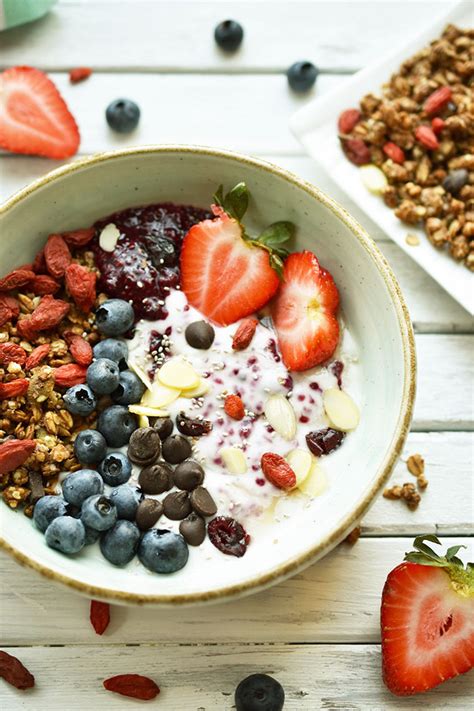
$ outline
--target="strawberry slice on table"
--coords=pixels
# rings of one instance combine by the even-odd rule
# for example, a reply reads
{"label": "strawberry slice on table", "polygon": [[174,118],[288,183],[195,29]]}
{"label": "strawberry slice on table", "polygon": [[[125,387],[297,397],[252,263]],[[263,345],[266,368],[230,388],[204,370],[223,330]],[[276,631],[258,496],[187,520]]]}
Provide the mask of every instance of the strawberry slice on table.
{"label": "strawberry slice on table", "polygon": [[0,74],[0,147],[16,153],[39,155],[54,159],[62,159],[74,155],[78,150],[80,139],[77,125],[67,106],[53,82],[42,72],[34,68],[22,66],[9,68]]}
{"label": "strawberry slice on table", "polygon": [[391,572],[386,581],[382,595],[381,620],[383,677],[386,685],[392,693],[401,696],[427,691],[448,679],[470,670],[474,665],[474,563],[468,563],[465,569],[457,554],[461,546],[453,546],[448,549],[445,556],[438,556],[424,541],[441,543],[435,535],[427,535],[416,538],[414,544],[416,551],[406,554],[405,561]]}
{"label": "strawberry slice on table", "polygon": [[319,265],[318,258],[311,252],[306,250],[300,253],[293,253],[285,260],[282,281],[278,292],[271,306],[272,319],[278,335],[278,342],[284,363],[289,370],[302,371],[315,366],[330,358],[337,346],[339,338],[339,327],[336,315],[339,303],[339,294],[331,274]]}
{"label": "strawberry slice on table", "polygon": [[247,210],[249,195],[245,183],[239,183],[225,197],[221,186],[214,197],[216,203],[212,207],[215,218],[202,221],[190,229],[184,240],[181,255],[181,284],[188,302],[216,324],[227,325],[253,313],[265,305],[277,291],[279,284],[279,272],[283,265],[282,258],[289,253],[282,245],[293,235],[293,224],[286,222],[273,223],[256,238],[249,237],[240,221]]}

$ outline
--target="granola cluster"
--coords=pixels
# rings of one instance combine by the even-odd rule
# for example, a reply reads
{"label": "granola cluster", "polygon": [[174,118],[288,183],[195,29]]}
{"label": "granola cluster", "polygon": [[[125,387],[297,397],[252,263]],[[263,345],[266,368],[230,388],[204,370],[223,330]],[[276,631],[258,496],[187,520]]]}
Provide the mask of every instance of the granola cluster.
{"label": "granola cluster", "polygon": [[417,453],[409,456],[406,463],[408,471],[418,480],[416,486],[410,482],[406,482],[402,485],[395,485],[386,489],[383,493],[384,498],[392,500],[402,500],[410,510],[416,510],[421,500],[420,492],[424,491],[428,485],[428,481],[425,476],[425,463],[423,457]]}

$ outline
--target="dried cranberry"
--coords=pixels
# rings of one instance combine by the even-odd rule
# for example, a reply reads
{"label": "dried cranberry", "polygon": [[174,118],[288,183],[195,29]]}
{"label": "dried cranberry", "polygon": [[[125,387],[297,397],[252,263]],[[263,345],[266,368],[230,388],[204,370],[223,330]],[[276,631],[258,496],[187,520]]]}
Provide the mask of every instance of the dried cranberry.
{"label": "dried cranberry", "polygon": [[265,350],[269,351],[273,357],[274,361],[276,362],[280,362],[281,358],[279,354],[277,349],[277,345],[275,340],[271,338],[270,340],[269,338],[268,344],[265,348]]}
{"label": "dried cranberry", "polygon": [[311,452],[316,456],[323,456],[338,448],[341,444],[345,436],[345,433],[331,428],[311,432],[306,435],[306,443]]}
{"label": "dried cranberry", "polygon": [[230,517],[225,517],[219,516],[212,520],[208,525],[208,534],[211,541],[216,548],[226,555],[232,555],[237,557],[241,557],[245,554],[249,540],[249,537],[242,525]]}
{"label": "dried cranberry", "polygon": [[344,364],[341,361],[337,360],[331,366],[331,371],[337,379],[337,383],[340,390],[342,386],[342,373],[344,368]]}
{"label": "dried cranberry", "polygon": [[182,434],[193,437],[198,437],[209,433],[212,429],[212,423],[208,420],[191,418],[184,414],[184,412],[180,412],[176,419],[176,424],[178,429]]}

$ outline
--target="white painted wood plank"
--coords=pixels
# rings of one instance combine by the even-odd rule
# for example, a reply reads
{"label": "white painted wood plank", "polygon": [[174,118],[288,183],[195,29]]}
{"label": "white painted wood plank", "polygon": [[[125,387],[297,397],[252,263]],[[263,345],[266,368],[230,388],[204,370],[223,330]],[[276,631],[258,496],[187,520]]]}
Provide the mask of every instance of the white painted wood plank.
{"label": "white painted wood plank", "polygon": [[[32,571],[20,568],[2,552],[0,558],[3,573],[0,588],[1,638],[4,645],[57,644],[95,644],[103,647],[108,644],[166,643],[262,643],[266,642],[297,643],[339,642],[344,643],[378,642],[380,638],[379,620],[380,596],[388,572],[403,560],[405,552],[411,549],[411,538],[362,538],[352,547],[341,545],[324,559],[297,576],[267,591],[239,600],[209,607],[169,609],[129,608],[113,606],[110,626],[104,635],[97,637],[89,622],[89,601],[42,578]],[[474,539],[456,538],[445,539],[449,544],[466,543],[470,548],[462,558],[473,561]]]}
{"label": "white painted wood plank", "polygon": [[[229,72],[256,71],[284,71],[294,61],[307,58],[323,69],[341,69],[353,71],[375,60],[389,48],[406,42],[408,36],[417,34],[419,24],[427,21],[427,9],[423,4],[406,2],[383,2],[383,9],[378,10],[373,2],[271,2],[209,2],[189,3],[172,0],[165,2],[118,1],[113,3],[85,0],[60,4],[49,15],[38,22],[12,30],[2,36],[0,42],[0,66],[30,64],[52,70],[87,64],[95,68],[173,71],[179,69]],[[216,24],[229,17],[237,19],[245,29],[244,42],[238,53],[230,57],[221,52],[214,43],[213,34]],[[443,2],[430,9],[428,14],[441,13],[451,4]],[[97,34],[97,27],[103,28],[102,41],[90,42]]]}
{"label": "white painted wood plank", "polygon": [[130,648],[102,647],[99,653],[96,647],[24,648],[12,650],[35,675],[38,687],[29,692],[18,692],[3,683],[0,690],[0,700],[8,711],[28,709],[53,711],[95,709],[138,709],[141,703],[104,691],[102,680],[120,673],[141,673],[151,677],[160,685],[161,692],[151,707],[166,711],[230,711],[234,708],[234,691],[240,680],[255,672],[269,673],[281,682],[285,690],[285,711],[314,711],[318,709],[364,711],[393,711],[422,708],[436,711],[441,708],[457,711],[468,708],[472,694],[473,672],[449,681],[421,697],[400,698],[391,695],[382,683],[380,651],[377,645],[313,645],[239,646],[229,645],[188,647],[159,644],[148,647]]}

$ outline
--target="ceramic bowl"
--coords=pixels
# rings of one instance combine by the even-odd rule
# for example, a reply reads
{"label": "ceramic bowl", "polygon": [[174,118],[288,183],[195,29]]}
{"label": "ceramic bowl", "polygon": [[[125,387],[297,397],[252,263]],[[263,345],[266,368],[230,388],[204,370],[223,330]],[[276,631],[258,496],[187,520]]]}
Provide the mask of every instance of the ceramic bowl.
{"label": "ceramic bowl", "polygon": [[278,167],[243,155],[199,147],[160,146],[129,149],[83,159],[54,171],[13,196],[0,209],[0,261],[2,274],[19,264],[30,261],[50,233],[90,225],[100,217],[129,206],[166,201],[206,206],[218,183],[228,186],[245,180],[253,197],[249,216],[256,225],[266,225],[277,220],[292,220],[297,226],[296,249],[312,249],[334,276],[340,291],[343,317],[359,348],[361,381],[360,394],[361,423],[339,451],[337,472],[331,475],[329,489],[302,511],[266,528],[252,543],[243,559],[223,555],[190,563],[181,571],[169,576],[152,574],[136,563],[122,570],[111,566],[92,546],[71,559],[47,547],[42,536],[24,515],[0,504],[0,517],[3,547],[18,560],[53,580],[92,597],[118,602],[163,605],[193,604],[226,599],[262,589],[300,571],[335,547],[359,521],[384,485],[401,450],[409,427],[415,391],[415,352],[410,318],[397,282],[387,262],[369,236],[345,210],[317,188]]}

